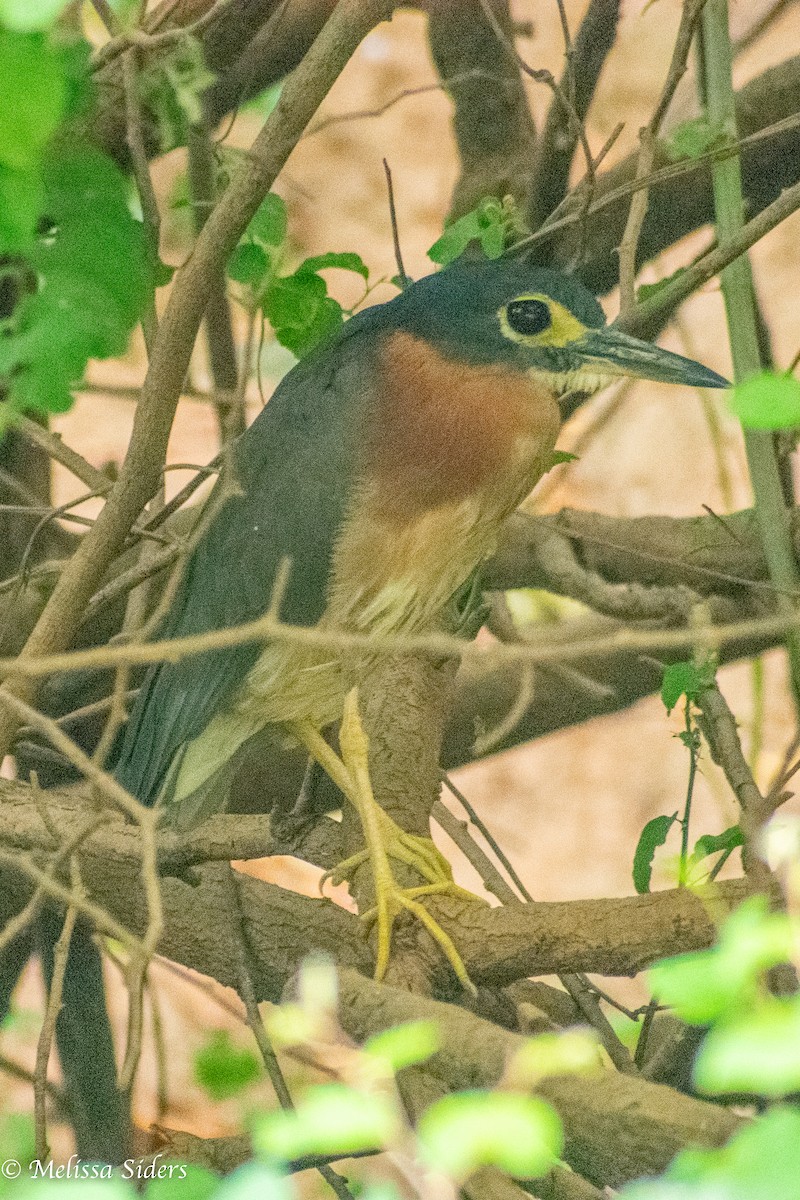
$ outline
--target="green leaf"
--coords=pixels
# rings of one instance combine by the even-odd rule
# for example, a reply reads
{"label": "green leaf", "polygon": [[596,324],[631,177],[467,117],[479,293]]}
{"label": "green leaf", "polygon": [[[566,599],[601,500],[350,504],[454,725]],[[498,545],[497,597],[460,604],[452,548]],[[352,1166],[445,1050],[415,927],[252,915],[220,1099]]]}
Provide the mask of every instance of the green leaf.
{"label": "green leaf", "polygon": [[553,452],[550,461],[550,469],[555,466],[561,464],[576,461],[578,461],[578,456],[572,453],[555,449]]}
{"label": "green leaf", "polygon": [[752,1004],[757,994],[758,982],[763,972],[791,957],[793,946],[792,925],[786,915],[771,912],[764,897],[758,896],[749,899],[730,915],[720,931],[718,945],[712,949],[673,957],[654,965],[648,973],[651,988],[661,1001],[672,1006],[683,1019],[692,1024],[704,1024]]}
{"label": "green leaf", "polygon": [[21,1162],[28,1162],[36,1158],[36,1139],[33,1119],[26,1114],[20,1113],[9,1113],[0,1118],[0,1161],[14,1160]]}
{"label": "green leaf", "polygon": [[63,58],[42,33],[16,33],[0,27],[0,163],[13,170],[28,171],[38,168],[43,149],[58,126],[65,111],[67,92]]}
{"label": "green leaf", "polygon": [[202,95],[214,81],[215,75],[206,68],[201,41],[185,33],[163,53],[150,59],[139,77],[139,86],[146,105],[156,117],[162,151],[166,151],[186,142],[190,127],[199,123],[203,114]]}
{"label": "green leaf", "polygon": [[142,227],[128,211],[126,180],[114,163],[98,150],[74,140],[48,155],[44,175],[44,209],[53,223],[52,231],[27,248],[27,258],[39,281],[38,291],[25,296],[15,310],[13,333],[0,345],[0,376],[6,376],[11,411],[62,411],[71,404],[71,386],[81,378],[89,357],[109,357],[123,353],[150,286],[150,272]]}
{"label": "green leaf", "polygon": [[263,91],[245,103],[242,107],[243,112],[255,112],[265,121],[275,107],[280,97],[283,87],[283,79],[281,81],[268,87]]}
{"label": "green leaf", "polygon": [[560,1118],[549,1105],[536,1097],[516,1093],[467,1091],[447,1096],[431,1105],[421,1116],[417,1131],[423,1155],[432,1166],[460,1180],[464,1180],[477,1168],[488,1165],[495,1166],[518,1178],[534,1178],[547,1172],[561,1154],[563,1135]]}
{"label": "green leaf", "polygon": [[656,817],[647,822],[640,835],[635,852],[632,872],[634,885],[638,894],[644,894],[650,892],[653,859],[656,849],[664,844],[670,829],[677,819],[677,812],[670,816],[664,815]]}
{"label": "green leaf", "polygon": [[6,28],[15,32],[26,33],[49,28],[67,5],[70,0],[0,0],[0,21]]}
{"label": "green leaf", "polygon": [[800,427],[800,382],[791,375],[764,371],[735,386],[730,393],[730,403],[732,410],[746,428],[769,430]]}
{"label": "green leaf", "polygon": [[[220,1180],[218,1175],[203,1167],[193,1164],[155,1161],[142,1169],[137,1179],[152,1179],[145,1192],[146,1200],[210,1200],[217,1197]],[[151,1177],[145,1173],[151,1169],[154,1173]]]}
{"label": "green leaf", "polygon": [[229,276],[235,281],[258,292],[261,288],[270,270],[270,261],[267,255],[261,247],[253,242],[242,242],[235,249],[228,263],[227,271]]}
{"label": "green leaf", "polygon": [[439,1050],[441,1040],[438,1027],[433,1021],[420,1020],[402,1024],[398,1026],[384,1030],[368,1039],[363,1046],[363,1051],[372,1057],[383,1061],[390,1070],[395,1072],[426,1061]]}
{"label": "green leaf", "polygon": [[750,1091],[774,1098],[786,1096],[800,1089],[800,996],[788,998],[771,997],[761,1002],[755,1010],[717,1023],[704,1040],[695,1064],[694,1082],[701,1090],[713,1093]]}
{"label": "green leaf", "polygon": [[38,169],[27,171],[13,170],[0,163],[0,251],[7,254],[26,250],[34,237],[42,205],[44,191],[41,173]]}
{"label": "green leaf", "polygon": [[327,285],[320,276],[312,272],[298,271],[294,275],[273,280],[270,284],[262,303],[263,310],[273,327],[278,341],[298,357],[302,357],[335,334],[344,322],[341,305],[327,295]]}
{"label": "green leaf", "polygon": [[527,1039],[522,1047],[516,1052],[508,1065],[506,1074],[511,1086],[528,1089],[533,1088],[549,1076],[569,1074],[588,1074],[604,1070],[595,1033],[575,1030],[562,1033],[546,1033]]}
{"label": "green leaf", "polygon": [[700,664],[688,661],[673,663],[666,667],[662,682],[661,699],[670,714],[681,696],[685,695],[690,700],[695,700],[700,691],[714,683],[715,673],[715,664],[711,659]]}
{"label": "green leaf", "polygon": [[357,273],[367,282],[369,275],[369,270],[360,255],[354,252],[329,252],[324,254],[310,257],[305,260],[298,269],[299,272],[311,271],[315,272],[331,268],[337,268]]}
{"label": "green leaf", "polygon": [[797,1181],[800,1176],[800,1113],[795,1109],[777,1107],[742,1128],[722,1148],[709,1150],[686,1149],[676,1156],[662,1179],[635,1183],[621,1190],[620,1200],[797,1200]]}
{"label": "green leaf", "polygon": [[738,847],[743,845],[743,835],[739,825],[735,825],[716,835],[702,835],[696,842],[690,857],[692,862],[696,863],[711,855],[721,851],[731,851]]}
{"label": "green leaf", "polygon": [[153,266],[153,287],[158,288],[165,286],[170,283],[175,273],[175,268],[165,263],[159,258]]}
{"label": "green leaf", "polygon": [[684,158],[697,159],[722,141],[720,131],[712,126],[704,116],[684,121],[676,127],[664,145],[668,157],[674,160]]}
{"label": "green leaf", "polygon": [[258,1058],[250,1051],[235,1045],[227,1031],[219,1030],[213,1033],[204,1047],[196,1054],[194,1066],[196,1079],[214,1100],[223,1100],[240,1093],[260,1076],[261,1072]]}
{"label": "green leaf", "polygon": [[218,1189],[213,1200],[292,1200],[293,1193],[289,1182],[285,1176],[266,1164],[254,1162],[248,1162],[218,1182]]}
{"label": "green leaf", "polygon": [[288,1161],[311,1154],[348,1154],[382,1149],[392,1142],[399,1132],[398,1116],[386,1097],[361,1092],[341,1084],[329,1084],[310,1088],[296,1109],[271,1113],[256,1124],[253,1131],[254,1152],[269,1160]]}
{"label": "green leaf", "polygon": [[471,242],[478,240],[487,258],[494,259],[499,257],[504,251],[508,216],[501,203],[493,197],[485,199],[474,209],[449,225],[441,236],[428,251],[428,258],[441,265],[447,265],[459,257]]}
{"label": "green leaf", "polygon": [[265,197],[251,221],[244,236],[261,245],[276,247],[280,246],[285,239],[287,231],[287,214],[285,202],[275,193],[271,192]]}

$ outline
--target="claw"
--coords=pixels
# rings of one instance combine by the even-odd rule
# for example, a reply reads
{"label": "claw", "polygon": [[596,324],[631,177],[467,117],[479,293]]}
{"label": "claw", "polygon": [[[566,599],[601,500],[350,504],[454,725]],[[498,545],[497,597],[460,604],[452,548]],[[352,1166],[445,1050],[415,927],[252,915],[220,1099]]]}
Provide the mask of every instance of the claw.
{"label": "claw", "polygon": [[[476,989],[451,938],[419,901],[424,896],[449,894],[475,901],[475,897],[455,884],[449,864],[430,839],[405,832],[378,806],[373,794],[368,768],[369,742],[358,713],[357,692],[355,688],[346,696],[340,735],[341,759],[316,731],[305,723],[295,726],[295,732],[358,811],[366,843],[366,849],[348,858],[323,876],[320,887],[328,880],[339,883],[352,876],[353,871],[369,860],[374,880],[375,906],[363,915],[367,924],[377,924],[377,946],[375,978],[381,980],[388,966],[394,920],[404,909],[421,922],[439,946],[465,990],[475,995]],[[414,869],[425,882],[420,886],[405,888],[399,886],[391,869],[390,858]]]}

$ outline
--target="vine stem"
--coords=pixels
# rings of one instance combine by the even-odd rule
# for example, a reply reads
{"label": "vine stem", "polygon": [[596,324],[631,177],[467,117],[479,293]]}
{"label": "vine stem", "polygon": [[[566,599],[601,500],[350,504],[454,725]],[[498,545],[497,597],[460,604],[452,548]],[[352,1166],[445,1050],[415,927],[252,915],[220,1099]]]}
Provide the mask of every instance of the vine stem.
{"label": "vine stem", "polygon": [[[777,588],[776,601],[779,612],[791,621],[796,611],[788,593],[797,587],[800,579],[791,541],[790,514],[784,502],[775,447],[771,432],[744,429],[747,460],[754,494],[757,523],[770,578]],[[710,126],[729,142],[737,138],[728,9],[728,0],[707,0],[702,12],[700,30],[705,105]],[[730,339],[735,381],[740,382],[762,370],[757,330],[755,296],[750,260],[745,252],[722,271],[721,279]],[[745,224],[740,160],[738,155],[712,164],[717,236],[720,247],[737,235]],[[800,636],[791,624],[785,637],[795,709],[800,716]]]}

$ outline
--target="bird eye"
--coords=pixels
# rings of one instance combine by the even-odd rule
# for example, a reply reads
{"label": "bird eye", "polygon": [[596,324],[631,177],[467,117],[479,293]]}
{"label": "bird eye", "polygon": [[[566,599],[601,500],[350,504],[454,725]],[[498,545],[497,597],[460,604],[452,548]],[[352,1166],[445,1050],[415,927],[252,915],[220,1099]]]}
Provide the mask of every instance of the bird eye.
{"label": "bird eye", "polygon": [[541,333],[548,329],[552,322],[551,312],[547,304],[543,301],[535,299],[519,299],[508,303],[506,310],[506,315],[510,328],[518,333],[528,335]]}

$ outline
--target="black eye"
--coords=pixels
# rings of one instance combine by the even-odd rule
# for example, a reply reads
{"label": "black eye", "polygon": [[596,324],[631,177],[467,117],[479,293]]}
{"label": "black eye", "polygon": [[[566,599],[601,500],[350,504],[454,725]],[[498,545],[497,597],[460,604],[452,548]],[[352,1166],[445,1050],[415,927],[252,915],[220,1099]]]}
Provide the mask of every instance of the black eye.
{"label": "black eye", "polygon": [[518,333],[528,335],[541,333],[549,328],[552,322],[551,313],[547,304],[543,301],[535,299],[519,299],[511,302],[507,305],[506,312],[508,323],[511,329]]}

